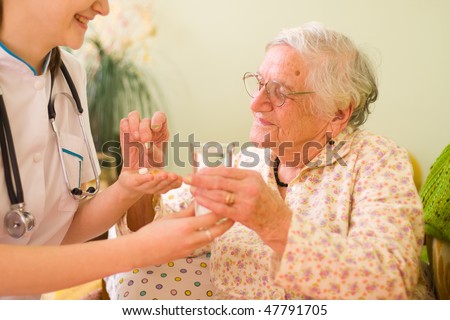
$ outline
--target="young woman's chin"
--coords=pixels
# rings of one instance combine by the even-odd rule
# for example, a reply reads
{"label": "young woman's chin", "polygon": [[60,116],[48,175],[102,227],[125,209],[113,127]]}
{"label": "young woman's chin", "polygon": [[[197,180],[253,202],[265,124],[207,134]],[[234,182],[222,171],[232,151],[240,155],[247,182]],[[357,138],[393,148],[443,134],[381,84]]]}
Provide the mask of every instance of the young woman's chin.
{"label": "young woman's chin", "polygon": [[82,38],[74,39],[72,39],[68,41],[63,45],[67,47],[68,47],[74,50],[80,49],[83,44],[85,39],[84,40],[84,35]]}

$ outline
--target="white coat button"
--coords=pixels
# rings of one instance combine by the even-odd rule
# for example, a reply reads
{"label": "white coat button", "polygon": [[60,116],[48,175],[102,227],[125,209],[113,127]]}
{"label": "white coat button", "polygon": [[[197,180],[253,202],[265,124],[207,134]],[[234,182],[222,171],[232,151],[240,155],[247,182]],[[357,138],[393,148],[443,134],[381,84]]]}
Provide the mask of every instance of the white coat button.
{"label": "white coat button", "polygon": [[41,161],[42,157],[41,153],[35,153],[33,157],[33,161],[36,163],[40,161]]}
{"label": "white coat button", "polygon": [[44,80],[42,79],[38,79],[40,80],[36,80],[34,84],[34,86],[36,90],[40,90],[44,88],[45,84]]}

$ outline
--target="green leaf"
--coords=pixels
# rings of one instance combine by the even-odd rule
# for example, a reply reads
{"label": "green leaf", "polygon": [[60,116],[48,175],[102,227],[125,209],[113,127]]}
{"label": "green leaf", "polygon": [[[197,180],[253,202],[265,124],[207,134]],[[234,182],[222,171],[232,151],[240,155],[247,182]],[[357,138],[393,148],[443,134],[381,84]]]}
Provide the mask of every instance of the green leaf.
{"label": "green leaf", "polygon": [[119,141],[119,127],[120,119],[127,116],[130,111],[135,110],[139,111],[142,117],[149,117],[158,109],[155,103],[158,97],[153,97],[160,92],[155,80],[143,71],[132,61],[126,58],[124,54],[107,52],[103,47],[99,39],[93,38],[91,41],[97,52],[97,57],[87,65],[87,91],[90,119],[94,142],[98,151],[100,151],[103,144],[112,140]]}

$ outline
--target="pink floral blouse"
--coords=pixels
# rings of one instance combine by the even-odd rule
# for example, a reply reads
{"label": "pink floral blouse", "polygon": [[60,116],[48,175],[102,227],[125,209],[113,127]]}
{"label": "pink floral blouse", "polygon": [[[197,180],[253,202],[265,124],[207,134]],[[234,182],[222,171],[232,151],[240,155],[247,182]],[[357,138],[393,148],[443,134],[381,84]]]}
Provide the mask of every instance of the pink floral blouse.
{"label": "pink floral blouse", "polygon": [[[346,130],[337,137],[332,151],[324,149],[311,163],[316,166],[304,167],[296,178],[290,183],[284,201],[294,213],[284,254],[279,256],[269,247],[263,243],[256,233],[242,225],[237,223],[228,231],[213,242],[211,260],[211,275],[217,299],[410,299],[419,279],[419,257],[423,242],[423,215],[421,202],[414,184],[412,168],[406,151],[388,139],[360,130],[353,131]],[[278,192],[272,169],[264,159],[264,150],[252,149],[251,159],[240,154],[239,163],[252,163],[257,152],[260,162],[251,169],[259,171],[269,186]]]}

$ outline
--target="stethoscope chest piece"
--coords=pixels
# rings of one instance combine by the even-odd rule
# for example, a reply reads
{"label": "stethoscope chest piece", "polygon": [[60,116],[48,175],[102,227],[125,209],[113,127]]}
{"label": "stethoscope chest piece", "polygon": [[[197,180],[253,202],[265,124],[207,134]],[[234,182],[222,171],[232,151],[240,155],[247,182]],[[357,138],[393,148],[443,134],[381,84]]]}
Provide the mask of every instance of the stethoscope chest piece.
{"label": "stethoscope chest piece", "polygon": [[12,237],[17,239],[22,237],[25,233],[31,230],[35,225],[35,220],[33,216],[29,213],[24,211],[20,208],[13,208],[5,215],[4,222],[4,226],[6,227],[8,234]]}
{"label": "stethoscope chest piece", "polygon": [[[3,97],[3,92],[0,86],[0,153],[4,171],[5,181],[11,206],[11,210],[5,215],[4,221],[4,225],[7,231],[10,236],[17,239],[22,237],[25,233],[33,229],[35,225],[35,220],[32,214],[24,210],[24,194],[20,177],[19,167],[15,151],[13,138]],[[96,168],[96,160],[91,149],[84,127],[82,115],[83,111],[82,105],[75,86],[65,65],[61,62],[61,70],[72,94],[60,93],[70,100],[76,111],[81,129],[84,141],[87,148],[91,165],[95,178],[96,184],[96,188],[91,187],[84,191],[79,188],[71,188],[69,179],[64,162],[62,147],[59,140],[59,132],[55,120],[56,114],[54,105],[55,97],[58,95],[53,96],[53,86],[55,79],[55,75],[53,71],[51,74],[51,81],[50,96],[48,106],[48,115],[53,130],[55,134],[57,147],[64,178],[67,188],[71,196],[77,200],[81,200],[87,197],[94,197],[98,192],[100,185],[99,174]]]}

